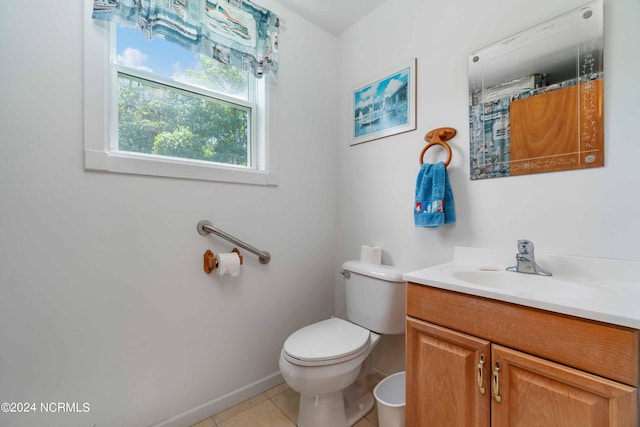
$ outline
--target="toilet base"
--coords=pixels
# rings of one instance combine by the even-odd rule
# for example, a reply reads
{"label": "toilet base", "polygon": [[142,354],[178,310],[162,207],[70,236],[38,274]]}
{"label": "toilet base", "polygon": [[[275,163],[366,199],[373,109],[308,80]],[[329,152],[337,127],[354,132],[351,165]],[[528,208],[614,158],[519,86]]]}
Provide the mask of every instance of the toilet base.
{"label": "toilet base", "polygon": [[301,394],[300,399],[298,418],[298,427],[321,427],[325,426],[348,427],[343,396],[341,391],[317,395],[311,395]]}
{"label": "toilet base", "polygon": [[371,361],[368,357],[364,363],[357,378],[350,386],[343,390],[324,394],[301,394],[299,407],[298,422],[298,427],[351,427],[372,410],[375,402],[373,394],[367,388],[367,375],[370,370]]}
{"label": "toilet base", "polygon": [[345,398],[342,392],[336,392],[319,395],[301,395],[298,416],[298,427],[351,427],[373,409],[375,400],[372,394],[368,393],[345,407]]}
{"label": "toilet base", "polygon": [[361,419],[373,409],[375,401],[374,397],[370,392],[352,406],[346,408],[347,424],[349,426],[353,426]]}

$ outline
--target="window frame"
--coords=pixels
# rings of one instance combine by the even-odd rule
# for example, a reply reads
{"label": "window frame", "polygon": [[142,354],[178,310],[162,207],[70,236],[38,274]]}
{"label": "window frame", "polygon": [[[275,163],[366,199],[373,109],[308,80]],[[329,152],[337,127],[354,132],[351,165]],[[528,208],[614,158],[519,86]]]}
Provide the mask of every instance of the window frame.
{"label": "window frame", "polygon": [[[252,108],[250,152],[252,165],[251,167],[120,151],[112,149],[112,144],[117,137],[117,72],[118,66],[111,63],[111,47],[115,40],[115,24],[103,21],[96,21],[91,18],[92,10],[92,2],[84,2],[84,144],[85,170],[141,175],[272,186],[278,184],[278,175],[275,169],[275,165],[273,129],[269,126],[269,113],[275,103],[275,91],[271,90],[273,86],[265,82],[265,78],[259,80],[256,86],[256,108]],[[180,88],[181,84],[172,81],[171,85]],[[242,105],[243,101],[233,100],[233,102]],[[214,95],[224,101],[224,96]]]}

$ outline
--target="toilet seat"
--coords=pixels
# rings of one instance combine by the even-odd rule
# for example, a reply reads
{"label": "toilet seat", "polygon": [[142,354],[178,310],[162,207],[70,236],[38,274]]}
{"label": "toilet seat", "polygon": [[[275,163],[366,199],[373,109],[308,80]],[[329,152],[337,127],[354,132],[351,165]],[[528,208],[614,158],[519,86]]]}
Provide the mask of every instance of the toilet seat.
{"label": "toilet seat", "polygon": [[306,366],[322,366],[335,364],[350,360],[362,354],[368,349],[370,342],[370,331],[359,326],[339,318],[331,318],[302,328],[293,333],[285,342],[282,353],[284,358],[295,365]]}

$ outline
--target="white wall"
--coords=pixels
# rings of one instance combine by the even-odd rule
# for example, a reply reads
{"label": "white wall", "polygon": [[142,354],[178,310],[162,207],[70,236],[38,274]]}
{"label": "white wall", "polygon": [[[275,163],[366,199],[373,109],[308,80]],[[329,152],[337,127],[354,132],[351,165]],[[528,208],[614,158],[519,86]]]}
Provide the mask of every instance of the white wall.
{"label": "white wall", "polygon": [[[0,402],[89,402],[91,411],[85,414],[0,414],[2,427],[45,425],[86,426],[147,426],[196,408],[195,413],[178,419],[174,426],[197,421],[230,399],[215,400],[258,381],[252,391],[278,380],[278,357],[283,341],[294,329],[332,315],[334,306],[333,270],[336,216],[336,159],[334,121],[337,40],[272,2],[260,2],[286,17],[286,31],[282,32],[277,111],[272,111],[278,136],[276,144],[280,182],[277,188],[87,172],[83,171],[82,41],[83,37],[82,1],[49,2],[40,0],[25,8],[21,2],[7,2],[0,14],[0,141]],[[239,278],[208,276],[201,270],[204,249],[228,252],[233,246],[215,236],[202,237],[195,231],[198,220],[209,219],[222,229],[272,253],[272,263],[263,266],[248,252]]]}
{"label": "white wall", "polygon": [[[467,55],[473,51],[586,3],[582,0],[540,0],[534,4],[526,0],[500,0],[436,2],[413,0],[390,0],[340,36],[340,89],[339,181],[338,204],[340,208],[336,263],[343,259],[357,257],[361,243],[375,244],[384,247],[383,261],[409,271],[451,260],[455,245],[513,249],[518,238],[530,238],[539,250],[578,255],[639,261],[640,180],[638,130],[640,111],[640,83],[635,72],[640,66],[640,58],[635,54],[640,36],[640,3],[636,0],[605,0],[605,132],[606,166],[602,168],[475,181],[469,180],[468,88]],[[349,93],[360,84],[413,57],[417,57],[417,131],[349,147]],[[457,223],[434,229],[415,228],[413,224],[413,202],[419,155],[425,144],[423,137],[429,130],[444,126],[456,127],[458,134],[452,141],[453,159],[448,169],[454,193]],[[378,369],[394,372],[402,365],[402,340],[395,340],[389,345],[378,346]],[[344,312],[343,283],[336,279],[336,304],[338,315]]]}
{"label": "white wall", "polygon": [[[294,329],[332,314],[335,282],[337,314],[343,313],[342,278],[337,273],[343,261],[357,257],[361,243],[379,244],[385,249],[383,262],[410,270],[449,260],[455,245],[513,248],[518,237],[531,238],[540,250],[601,257],[638,260],[640,203],[636,196],[640,181],[636,160],[640,155],[635,126],[640,113],[640,84],[633,72],[640,64],[634,44],[640,39],[638,0],[605,0],[606,132],[606,168],[588,171],[566,172],[470,182],[468,174],[467,87],[467,53],[583,3],[579,0],[539,0],[534,7],[527,0],[434,2],[390,0],[336,40],[272,1],[260,2],[285,16],[276,116],[279,186],[274,188],[84,172],[82,149],[82,1],[55,2],[40,1],[25,10],[19,2],[8,2],[0,15],[0,141],[0,401],[89,402],[88,414],[24,415],[0,414],[0,426],[56,425],[144,426],[178,415],[177,426],[229,400],[216,400],[253,383],[264,387],[278,371],[277,358],[283,341]],[[412,57],[418,57],[418,130],[353,147],[348,146],[349,92],[356,85]],[[437,229],[416,229],[412,221],[414,183],[425,132],[440,125],[458,128],[450,174],[456,200],[458,224]],[[206,248],[225,251],[232,247],[218,238],[205,238],[194,232],[197,221],[208,217],[221,228],[273,253],[273,261],[264,267],[249,253],[239,279],[208,277],[201,270],[201,255]],[[390,372],[402,365],[402,340],[389,338],[376,350],[378,368]]]}

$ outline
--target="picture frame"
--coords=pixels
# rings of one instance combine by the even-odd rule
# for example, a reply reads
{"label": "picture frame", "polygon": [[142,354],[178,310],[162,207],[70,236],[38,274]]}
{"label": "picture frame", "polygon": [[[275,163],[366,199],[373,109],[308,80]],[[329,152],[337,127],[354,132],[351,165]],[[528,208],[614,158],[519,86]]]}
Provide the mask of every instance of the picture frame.
{"label": "picture frame", "polygon": [[373,140],[414,130],[416,129],[416,57],[354,88],[351,95],[351,146]]}

